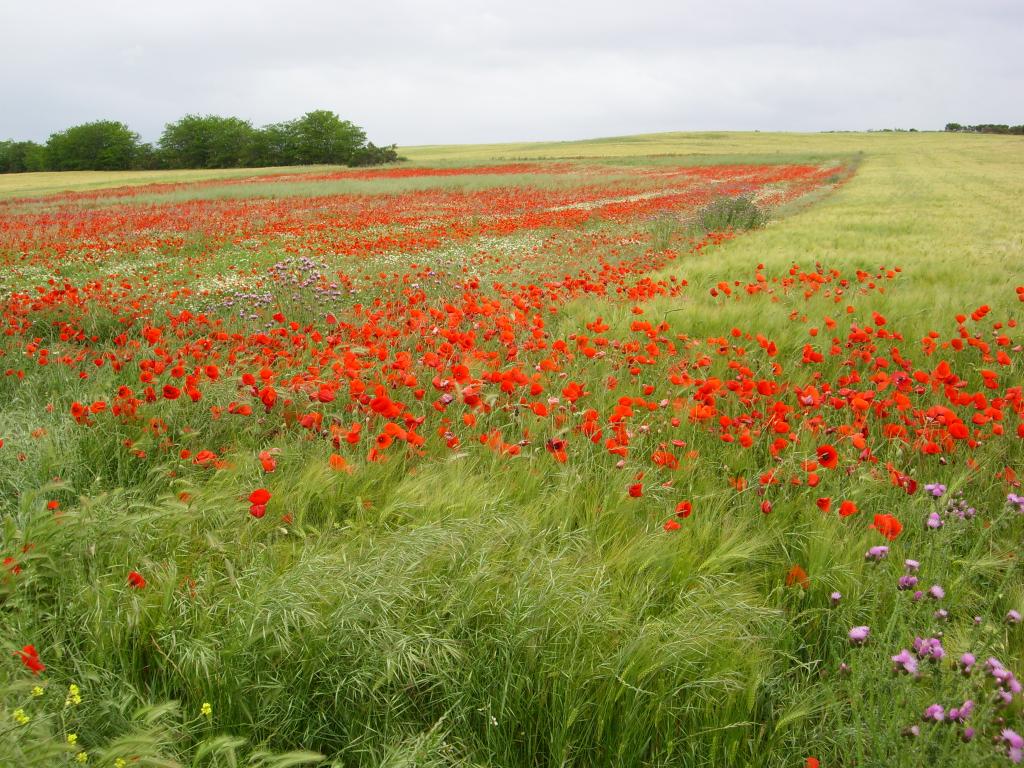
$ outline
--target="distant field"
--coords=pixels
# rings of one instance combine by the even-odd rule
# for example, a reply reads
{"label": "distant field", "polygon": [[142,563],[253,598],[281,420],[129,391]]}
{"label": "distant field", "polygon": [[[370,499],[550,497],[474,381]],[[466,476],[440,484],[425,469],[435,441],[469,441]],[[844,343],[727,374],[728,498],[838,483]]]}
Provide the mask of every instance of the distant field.
{"label": "distant field", "polygon": [[0,765],[480,766],[882,766],[899,768],[1012,765],[1022,718],[1024,475],[1024,142],[1018,137],[928,133],[677,133],[568,142],[402,148],[410,163],[374,169],[321,168],[0,177],[0,470]]}
{"label": "distant field", "polygon": [[53,194],[68,191],[86,191],[121,186],[130,186],[160,183],[183,183],[214,179],[242,178],[260,175],[283,174],[327,169],[331,166],[269,167],[268,168],[145,171],[77,171],[10,174],[0,174],[0,198],[38,196]]}

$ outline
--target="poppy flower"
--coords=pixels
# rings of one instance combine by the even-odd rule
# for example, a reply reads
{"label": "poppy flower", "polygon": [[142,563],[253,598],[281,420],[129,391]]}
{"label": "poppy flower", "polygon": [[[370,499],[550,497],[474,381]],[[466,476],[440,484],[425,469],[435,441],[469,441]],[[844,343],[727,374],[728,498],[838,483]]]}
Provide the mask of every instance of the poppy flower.
{"label": "poppy flower", "polygon": [[628,492],[629,496],[634,498],[638,498],[643,496],[643,485],[640,483],[636,483],[628,486]]}
{"label": "poppy flower", "polygon": [[810,580],[806,571],[799,564],[794,564],[788,572],[786,576],[785,583],[788,587],[798,585],[806,590],[810,587]]}
{"label": "poppy flower", "polygon": [[847,517],[857,513],[858,509],[856,504],[853,502],[845,499],[840,505],[838,513],[840,517]]}
{"label": "poppy flower", "polygon": [[259,453],[258,458],[265,473],[270,473],[275,471],[277,464],[276,460],[272,454],[269,451],[265,450]]}
{"label": "poppy flower", "polygon": [[835,448],[830,445],[822,445],[817,448],[817,456],[819,464],[828,469],[834,469],[838,463],[838,454]]}
{"label": "poppy flower", "polygon": [[21,650],[14,654],[19,656],[24,666],[36,675],[45,670],[46,666],[40,662],[38,653],[34,645],[29,644],[24,646]]}
{"label": "poppy flower", "polygon": [[902,531],[903,527],[899,520],[891,514],[875,514],[873,523],[870,527],[876,530],[891,541],[896,539]]}
{"label": "poppy flower", "polygon": [[127,580],[130,586],[136,589],[143,589],[147,584],[146,580],[138,571],[132,571],[127,575]]}
{"label": "poppy flower", "polygon": [[677,520],[671,518],[665,522],[663,526],[664,530],[668,532],[679,530],[681,526]]}
{"label": "poppy flower", "polygon": [[675,516],[682,518],[688,518],[692,513],[692,504],[689,500],[685,500],[678,503],[675,508]]}
{"label": "poppy flower", "polygon": [[263,488],[259,488],[250,493],[248,500],[251,504],[258,505],[265,505],[269,502],[271,495],[267,489]]}
{"label": "poppy flower", "polygon": [[819,497],[816,501],[816,505],[822,512],[827,513],[831,510],[831,499],[828,497]]}

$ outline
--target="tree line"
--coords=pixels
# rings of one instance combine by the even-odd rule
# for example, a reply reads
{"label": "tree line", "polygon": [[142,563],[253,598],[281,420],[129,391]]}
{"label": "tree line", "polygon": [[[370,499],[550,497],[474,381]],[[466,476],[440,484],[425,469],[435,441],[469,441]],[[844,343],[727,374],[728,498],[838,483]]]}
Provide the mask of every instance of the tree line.
{"label": "tree line", "polygon": [[124,123],[108,120],[89,122],[52,134],[44,144],[28,141],[0,141],[0,173],[43,171],[261,167],[316,164],[336,164],[352,166],[375,165],[400,160],[395,145],[377,146],[368,140],[362,128],[328,110],[314,110],[294,120],[258,127],[240,118],[190,114],[173,123],[167,123],[157,144],[146,143]]}
{"label": "tree line", "polygon": [[947,123],[945,127],[945,131],[950,132],[965,132],[995,134],[1001,134],[1024,135],[1024,125],[990,124],[966,125],[962,125],[958,123]]}

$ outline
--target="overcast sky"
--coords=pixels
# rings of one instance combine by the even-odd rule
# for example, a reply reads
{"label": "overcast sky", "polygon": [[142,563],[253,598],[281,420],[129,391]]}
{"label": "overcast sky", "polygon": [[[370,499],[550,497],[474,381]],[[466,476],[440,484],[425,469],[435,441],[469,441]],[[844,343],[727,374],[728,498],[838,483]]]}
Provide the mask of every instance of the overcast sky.
{"label": "overcast sky", "polygon": [[0,138],[44,140],[50,133],[89,119],[121,119],[148,140],[157,139],[165,123],[188,113],[237,115],[258,125],[289,119],[315,108],[328,108],[364,127],[375,143],[423,144],[583,138],[669,130],[820,130],[894,127],[936,129],[950,121],[1024,123],[1024,0],[673,0],[464,1],[190,0],[3,0],[0,4]]}

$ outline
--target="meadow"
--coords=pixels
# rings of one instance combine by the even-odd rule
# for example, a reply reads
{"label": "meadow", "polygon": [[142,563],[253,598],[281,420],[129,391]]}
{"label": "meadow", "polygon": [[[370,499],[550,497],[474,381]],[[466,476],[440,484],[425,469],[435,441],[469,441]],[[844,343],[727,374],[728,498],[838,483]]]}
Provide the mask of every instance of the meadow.
{"label": "meadow", "polygon": [[[402,148],[410,162],[389,168],[37,174],[0,177],[0,597],[0,766],[200,766],[999,766],[1021,762],[1024,577],[1018,555],[1024,529],[1024,339],[1024,146],[1019,137],[930,133],[742,134],[655,134],[578,142]],[[752,207],[768,221],[747,230]]]}

